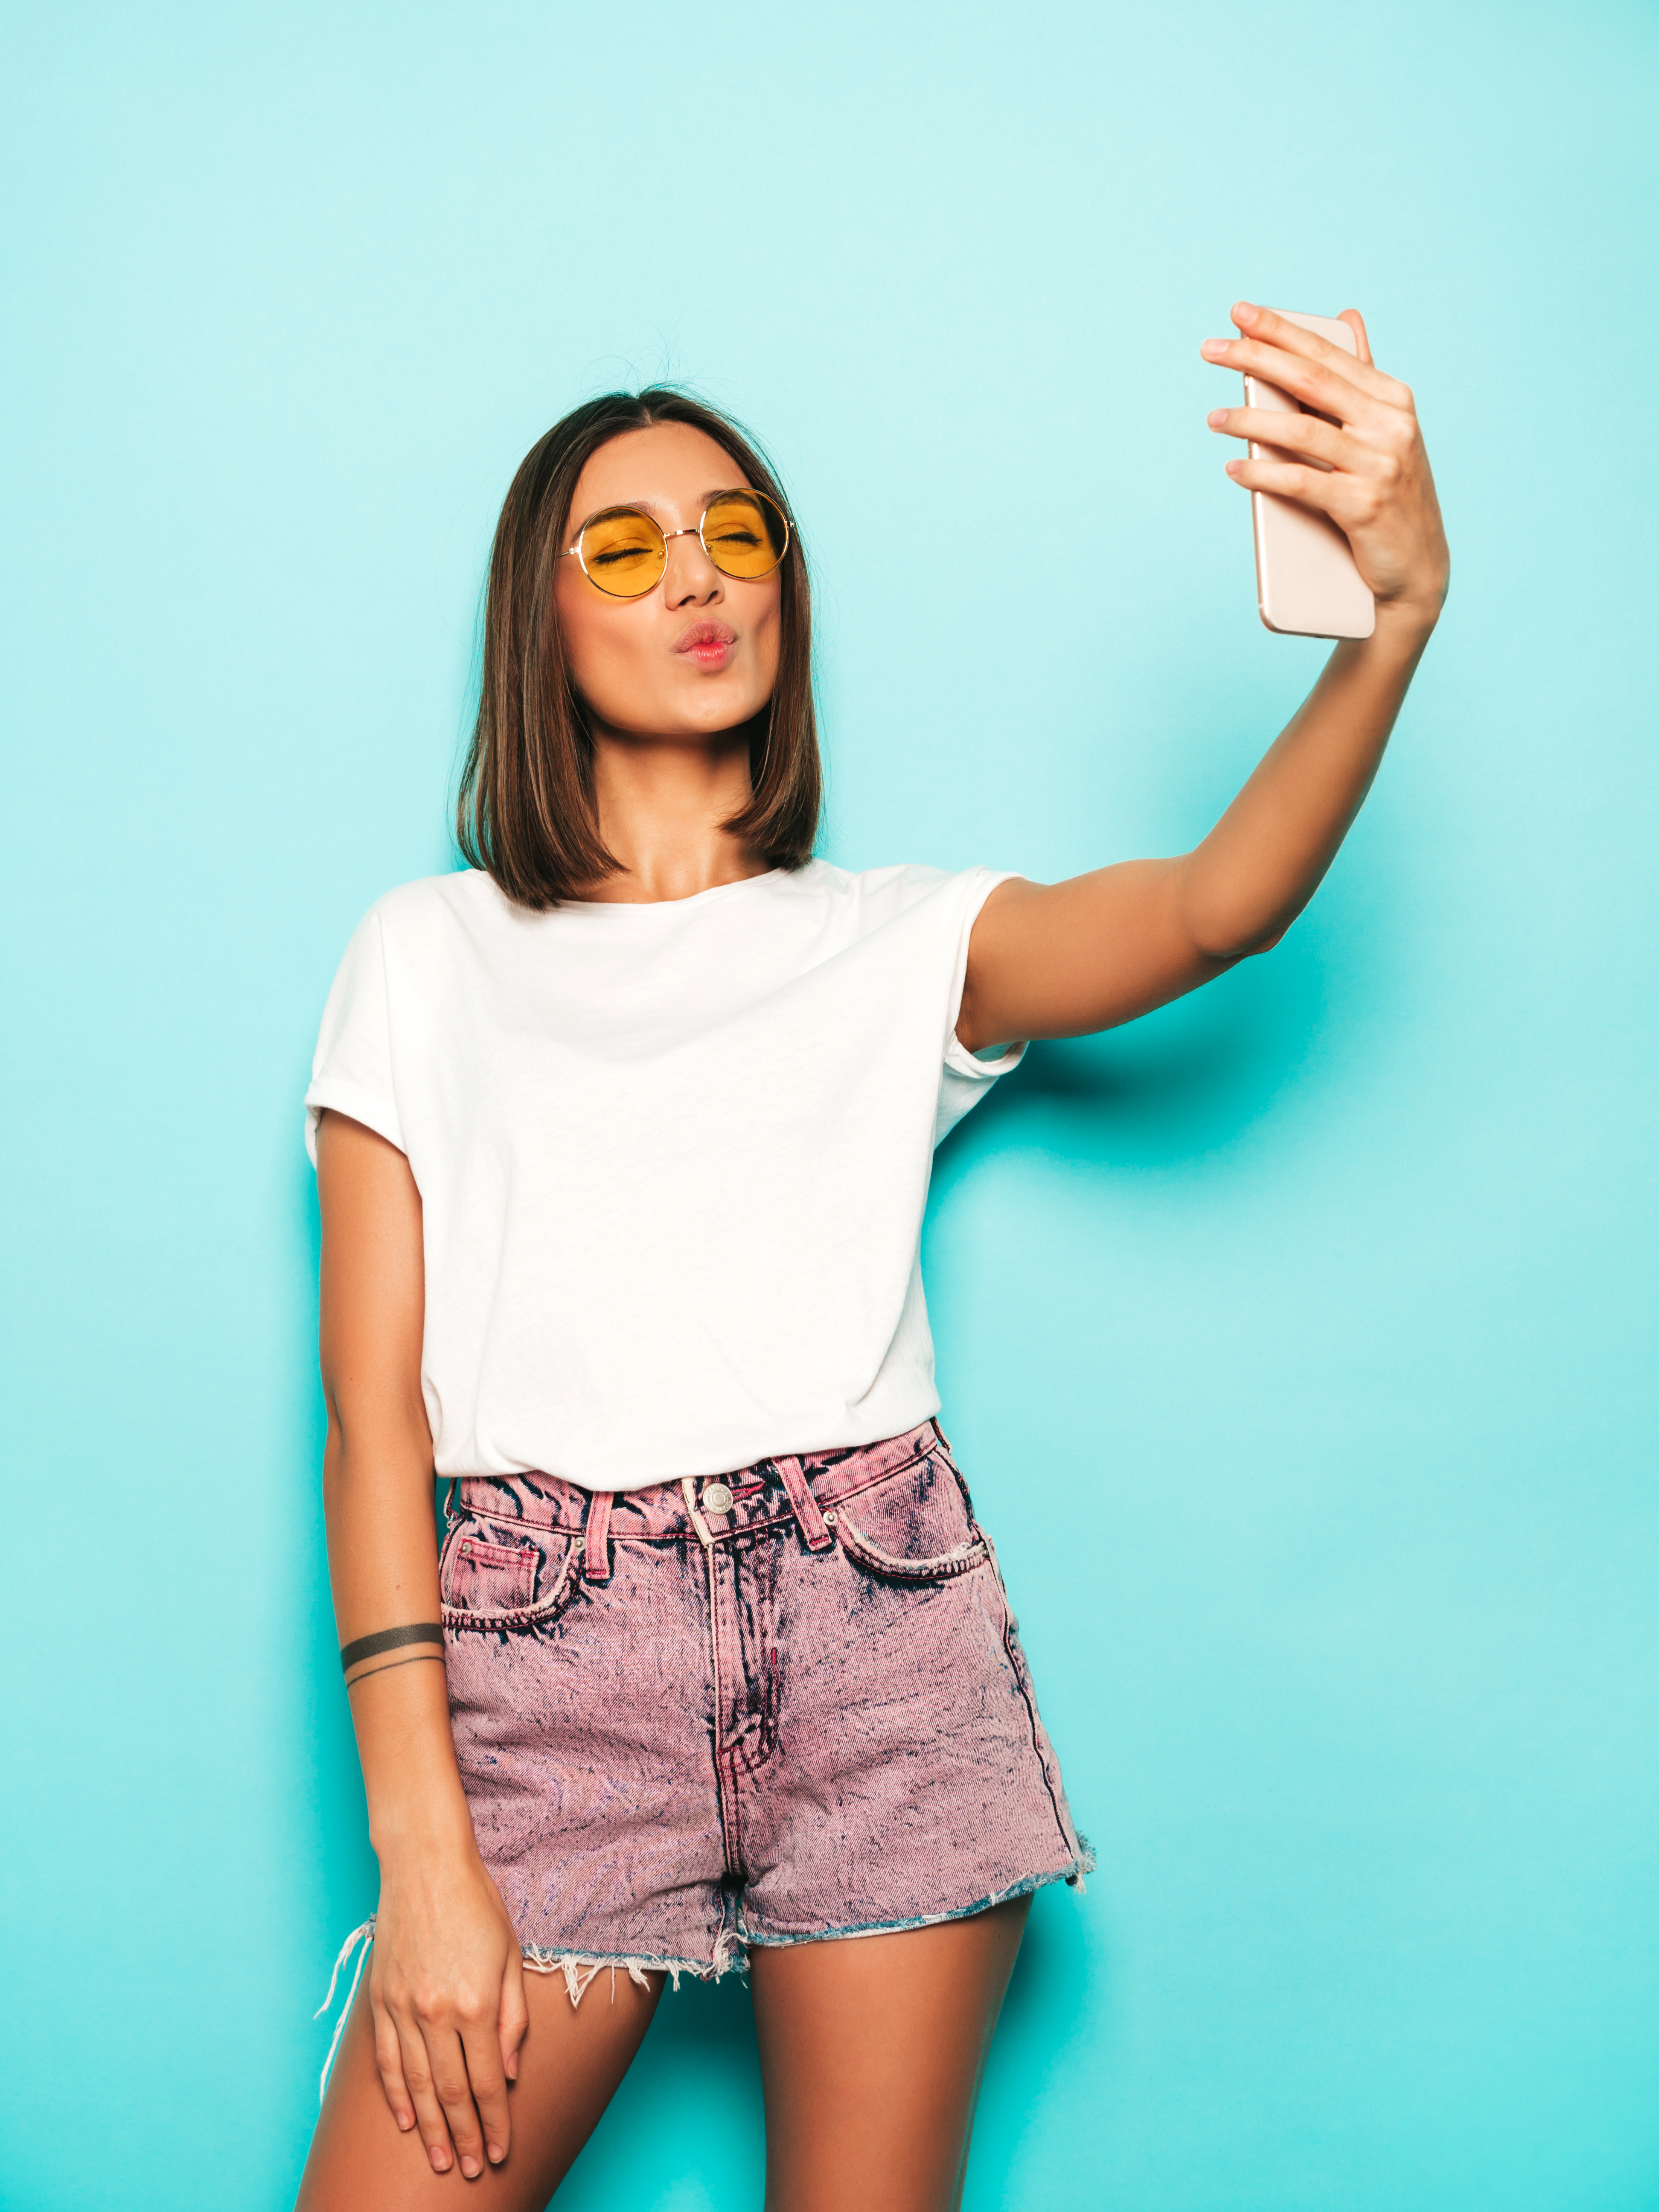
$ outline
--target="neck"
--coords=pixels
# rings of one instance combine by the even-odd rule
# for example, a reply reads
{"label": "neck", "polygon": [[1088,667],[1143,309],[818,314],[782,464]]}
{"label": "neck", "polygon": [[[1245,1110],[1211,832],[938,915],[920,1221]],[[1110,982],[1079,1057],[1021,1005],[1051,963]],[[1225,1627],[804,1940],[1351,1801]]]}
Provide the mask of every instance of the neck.
{"label": "neck", "polygon": [[594,729],[594,792],[600,836],[621,868],[586,890],[588,900],[606,902],[650,902],[678,900],[765,872],[765,863],[746,842],[722,828],[751,798],[747,737],[739,730],[693,741],[627,735],[600,726]]}

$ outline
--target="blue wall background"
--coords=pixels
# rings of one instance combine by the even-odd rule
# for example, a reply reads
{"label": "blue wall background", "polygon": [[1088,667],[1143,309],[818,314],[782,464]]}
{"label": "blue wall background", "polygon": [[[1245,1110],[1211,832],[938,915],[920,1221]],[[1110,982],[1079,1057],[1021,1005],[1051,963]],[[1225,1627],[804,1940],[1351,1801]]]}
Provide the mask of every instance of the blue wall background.
{"label": "blue wall background", "polygon": [[[1455,540],[1455,592],[1373,801],[1316,906],[1279,952],[1126,1034],[1042,1050],[941,1156],[927,1242],[948,1424],[1002,1548],[1078,1812],[1102,1853],[1087,1898],[1042,1897],[985,2091],[969,2204],[1159,2212],[1632,2212],[1659,2204],[1659,1788],[1656,1788],[1654,1380],[1655,229],[1659,24],[1647,5],[870,7],[169,6],[11,10],[3,32],[9,860],[10,1669],[4,1833],[7,2205],[272,2208],[291,2201],[326,2033],[311,2021],[336,1944],[374,1896],[323,1576],[313,1337],[316,1218],[298,1106],[323,994],[353,921],[385,887],[448,864],[446,821],[489,530],[520,453],[577,396],[669,373],[751,419],[775,448],[804,518],[821,597],[832,859],[996,862],[1044,877],[1193,840],[1297,702],[1320,653],[1256,624],[1247,510],[1201,418],[1230,383],[1196,357],[1234,296],[1368,315],[1379,358],[1416,386]],[[752,2208],[763,2160],[747,1999],[733,1988],[675,2000],[563,2199],[574,2207]],[[1014,557],[1009,517],[1031,495],[1075,516],[1076,581],[1044,591]],[[868,486],[914,507],[935,558],[913,580],[871,567],[859,528]]]}

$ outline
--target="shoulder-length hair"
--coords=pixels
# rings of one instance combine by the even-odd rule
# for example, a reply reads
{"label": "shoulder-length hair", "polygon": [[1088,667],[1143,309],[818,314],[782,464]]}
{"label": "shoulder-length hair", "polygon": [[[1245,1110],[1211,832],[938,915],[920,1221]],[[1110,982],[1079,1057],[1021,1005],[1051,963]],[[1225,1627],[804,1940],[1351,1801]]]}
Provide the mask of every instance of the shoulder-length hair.
{"label": "shoulder-length hair", "polygon": [[554,602],[556,562],[566,545],[574,488],[589,457],[615,435],[660,422],[686,423],[705,433],[728,453],[750,486],[775,498],[790,520],[790,544],[781,568],[781,652],[776,681],[769,703],[748,726],[752,799],[724,826],[744,838],[770,866],[795,869],[811,857],[823,786],[811,682],[809,583],[792,512],[775,475],[750,438],[713,408],[669,388],[593,398],[561,419],[530,451],[512,481],[493,541],[484,609],[481,699],[459,784],[456,839],[467,861],[487,871],[510,900],[539,910],[575,896],[621,866],[600,839],[593,790],[593,748],[587,711],[573,681]]}

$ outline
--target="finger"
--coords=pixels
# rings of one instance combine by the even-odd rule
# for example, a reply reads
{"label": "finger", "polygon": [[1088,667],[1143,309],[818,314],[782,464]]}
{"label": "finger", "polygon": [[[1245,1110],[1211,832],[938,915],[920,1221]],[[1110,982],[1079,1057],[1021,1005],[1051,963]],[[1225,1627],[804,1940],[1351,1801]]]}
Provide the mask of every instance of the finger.
{"label": "finger", "polygon": [[493,2023],[481,2023],[464,2032],[462,2040],[471,2091],[479,2119],[484,2151],[491,2164],[499,2164],[505,2159],[510,2144],[511,2124],[507,2083],[498,2034]]}
{"label": "finger", "polygon": [[[1206,341],[1202,350],[1206,360],[1261,379],[1342,424],[1380,431],[1385,421],[1401,411],[1392,404],[1360,388],[1358,377],[1376,378],[1378,374],[1329,347],[1336,362],[1328,363],[1291,354],[1281,348],[1250,339]],[[1346,374],[1337,363],[1346,364]]]}
{"label": "finger", "polygon": [[522,1956],[515,1951],[511,1956],[503,1977],[498,2026],[500,2047],[504,2074],[510,2083],[518,2078],[520,2045],[530,2024]]}
{"label": "finger", "polygon": [[1358,349],[1358,359],[1367,366],[1373,366],[1373,359],[1363,318],[1357,309],[1348,308],[1340,311],[1338,319],[1346,323],[1355,334]]}
{"label": "finger", "polygon": [[432,2056],[434,2083],[462,2173],[471,2179],[483,2171],[484,2159],[483,2138],[468,2075],[466,2057],[459,2034],[452,2027],[440,2031],[435,2027],[426,2031]]}
{"label": "finger", "polygon": [[1357,310],[1346,310],[1338,318],[1353,329],[1361,349],[1358,358],[1342,347],[1280,314],[1242,301],[1234,307],[1231,318],[1247,338],[1275,345],[1336,371],[1374,396],[1393,404],[1410,404],[1410,396],[1405,387],[1374,368],[1361,317]]}
{"label": "finger", "polygon": [[1333,515],[1334,520],[1333,489],[1342,482],[1340,475],[1294,464],[1254,458],[1229,460],[1226,472],[1237,482],[1249,490],[1276,494]]}
{"label": "finger", "polygon": [[398,2032],[389,2012],[371,1996],[376,2064],[390,2109],[399,2129],[406,2132],[416,2124],[413,2100],[404,2076]]}
{"label": "finger", "polygon": [[[1285,388],[1307,397],[1298,379],[1311,379],[1310,390],[1359,393],[1384,406],[1410,410],[1413,404],[1410,389],[1329,341],[1267,310],[1248,309],[1242,304],[1233,311],[1236,322],[1254,316],[1248,332],[1237,339],[1207,339],[1200,349],[1205,358],[1217,364],[1251,370]],[[1322,411],[1338,413],[1339,408],[1327,401]]]}
{"label": "finger", "polygon": [[1355,545],[1358,534],[1376,522],[1380,502],[1376,490],[1344,474],[1258,458],[1228,463],[1227,473],[1247,490],[1277,495],[1326,516]]}
{"label": "finger", "polygon": [[410,2091],[417,2124],[429,2161],[436,2172],[448,2172],[454,2160],[449,2130],[434,2079],[430,2054],[418,2021],[397,2021],[404,2078]]}
{"label": "finger", "polygon": [[1318,416],[1248,407],[1212,410],[1206,420],[1211,428],[1223,434],[1256,441],[1314,458],[1333,467],[1353,468],[1364,465],[1365,449],[1348,434]]}

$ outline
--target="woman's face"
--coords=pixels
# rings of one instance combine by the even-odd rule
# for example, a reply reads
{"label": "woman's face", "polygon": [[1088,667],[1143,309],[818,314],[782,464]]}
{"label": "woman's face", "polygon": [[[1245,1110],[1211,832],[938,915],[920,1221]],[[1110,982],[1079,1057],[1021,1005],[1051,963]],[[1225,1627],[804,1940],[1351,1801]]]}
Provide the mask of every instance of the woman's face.
{"label": "woman's face", "polygon": [[715,736],[751,719],[770,698],[777,675],[781,629],[781,572],[755,580],[726,576],[710,562],[695,530],[713,494],[749,486],[736,461],[706,434],[688,424],[664,423],[621,434],[591,456],[577,483],[564,543],[573,546],[585,521],[602,509],[636,506],[653,517],[669,537],[665,575],[653,590],[632,600],[610,597],[588,579],[575,556],[557,562],[556,604],[574,681],[599,726],[623,735],[683,738]]}

